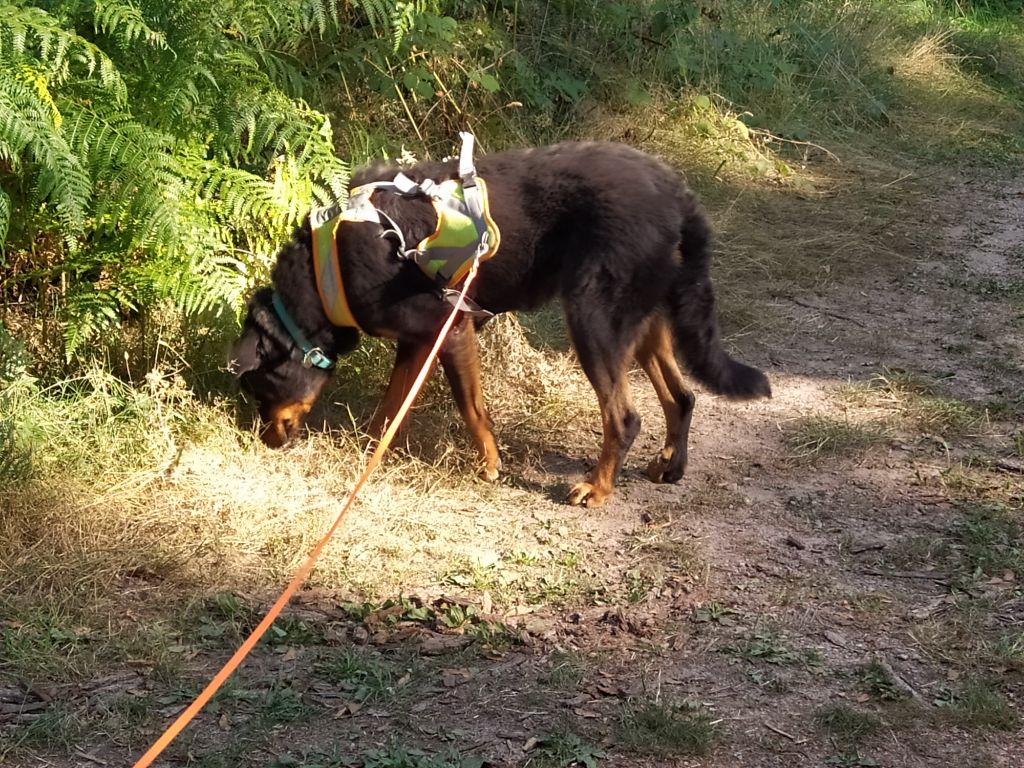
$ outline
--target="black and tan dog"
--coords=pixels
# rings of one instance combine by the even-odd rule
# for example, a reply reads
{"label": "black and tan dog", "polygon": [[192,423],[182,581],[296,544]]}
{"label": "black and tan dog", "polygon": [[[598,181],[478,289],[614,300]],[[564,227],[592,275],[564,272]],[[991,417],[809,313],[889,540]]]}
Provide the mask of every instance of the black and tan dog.
{"label": "black and tan dog", "polygon": [[[500,250],[482,265],[470,295],[492,314],[534,308],[556,296],[562,303],[577,358],[597,393],[602,415],[603,443],[597,467],[570,491],[568,502],[595,508],[605,502],[641,423],[632,402],[626,373],[634,357],[650,377],[668,422],[665,445],[647,469],[655,482],[676,482],[686,468],[688,435],[695,400],[677,365],[676,352],[694,377],[714,393],[738,400],[771,396],[769,382],[762,372],[731,359],[720,344],[708,267],[708,227],[691,194],[677,174],[656,159],[620,144],[567,143],[554,146],[489,155],[478,160],[479,175],[487,181],[492,216],[500,230]],[[271,304],[273,292],[305,336],[331,359],[351,351],[358,343],[359,331],[333,325],[325,314],[313,271],[311,233],[308,220],[282,249],[272,275],[273,289],[260,289],[251,300],[242,335],[232,350],[232,369],[259,402],[264,441],[275,448],[293,438],[329,378],[331,371],[309,366]],[[395,414],[452,306],[439,299],[437,287],[414,262],[398,259],[396,240],[378,223],[344,221],[335,233],[348,306],[364,333],[397,340],[396,364],[369,433],[378,435]],[[497,479],[500,460],[481,392],[476,333],[483,320],[461,317],[439,355],[455,399],[478,449],[484,478]],[[391,218],[411,244],[433,234],[437,217],[429,198],[379,190],[373,193],[373,205]],[[420,164],[403,172],[417,182],[458,178],[456,161]],[[353,185],[394,178],[397,168],[374,167],[355,175]]]}

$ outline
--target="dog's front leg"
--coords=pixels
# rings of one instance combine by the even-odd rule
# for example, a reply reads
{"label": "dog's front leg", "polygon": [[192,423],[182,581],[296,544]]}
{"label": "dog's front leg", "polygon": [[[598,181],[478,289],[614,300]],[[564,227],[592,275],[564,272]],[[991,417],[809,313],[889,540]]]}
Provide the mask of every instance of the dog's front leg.
{"label": "dog's front leg", "polygon": [[480,477],[491,482],[497,479],[501,465],[496,443],[492,430],[492,424],[484,403],[481,383],[478,349],[474,325],[471,318],[463,318],[448,337],[440,353],[441,361],[458,408],[477,447],[481,463]]}
{"label": "dog's front leg", "polygon": [[429,356],[431,349],[429,344],[421,344],[399,341],[397,346],[395,363],[387,389],[375,413],[368,430],[369,435],[375,439],[379,439],[394,420],[401,405],[410,391],[417,375]]}

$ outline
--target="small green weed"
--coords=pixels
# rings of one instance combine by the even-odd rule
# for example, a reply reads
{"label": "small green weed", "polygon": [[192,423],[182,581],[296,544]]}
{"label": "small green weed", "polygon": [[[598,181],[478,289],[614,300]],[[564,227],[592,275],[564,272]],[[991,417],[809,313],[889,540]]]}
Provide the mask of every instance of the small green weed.
{"label": "small green weed", "polygon": [[563,691],[578,691],[588,671],[588,665],[585,658],[581,653],[570,651],[556,651],[549,656],[550,668],[545,678],[546,683],[556,689]]}
{"label": "small green weed", "polygon": [[538,740],[535,755],[529,764],[535,768],[570,768],[574,766],[582,766],[586,768],[596,768],[599,760],[608,756],[603,750],[573,732],[563,729],[551,733]]}
{"label": "small green weed", "polygon": [[999,575],[1007,571],[1017,574],[1024,574],[1024,528],[1021,523],[1020,512],[1012,510],[1006,505],[993,502],[970,502],[961,506],[962,518],[953,528],[952,535],[959,545],[961,580],[974,581],[987,576]]}
{"label": "small green weed", "polygon": [[870,713],[856,709],[844,703],[834,703],[820,707],[815,714],[816,723],[838,741],[849,744],[857,744],[866,738],[878,732],[882,725],[878,717]]}
{"label": "small green weed", "polygon": [[67,752],[73,748],[88,731],[88,724],[84,715],[67,705],[56,703],[42,712],[39,717],[27,725],[20,733],[18,743],[20,747],[53,749]]}
{"label": "small green weed", "polygon": [[714,623],[724,626],[734,626],[739,612],[715,601],[711,601],[695,609],[693,619],[695,623]]}
{"label": "small green weed", "polygon": [[355,702],[382,701],[393,697],[404,674],[412,674],[412,669],[399,675],[395,664],[389,662],[380,654],[370,649],[352,648],[343,651],[317,664],[315,668],[318,675],[347,691]]}
{"label": "small green weed", "polygon": [[282,723],[293,722],[305,719],[314,713],[314,708],[303,702],[301,692],[289,685],[279,685],[275,684],[267,692],[263,704],[261,715],[266,722],[273,723]]}
{"label": "small green weed", "polygon": [[384,749],[369,751],[363,757],[362,768],[482,768],[486,763],[481,757],[473,755],[460,755],[456,753],[440,754],[432,754],[416,748],[409,748],[395,744]]}
{"label": "small green weed", "polygon": [[895,701],[902,698],[903,694],[897,686],[885,665],[877,658],[872,658],[869,662],[861,667],[858,671],[858,676],[861,684],[866,692],[879,699],[886,701]]}
{"label": "small green weed", "polygon": [[638,569],[631,569],[624,574],[624,579],[626,587],[626,595],[627,601],[631,604],[636,604],[644,601],[655,587],[655,581],[653,577],[646,573]]}
{"label": "small green weed", "polygon": [[1024,671],[1024,634],[1016,632],[999,637],[990,643],[988,649],[988,655],[993,666],[1018,671]]}
{"label": "small green weed", "polygon": [[945,561],[951,553],[950,543],[948,539],[936,534],[930,534],[908,537],[900,540],[886,550],[884,558],[886,563],[896,568],[924,567]]}
{"label": "small green weed", "polygon": [[323,628],[317,625],[295,617],[285,616],[278,618],[270,627],[263,641],[273,645],[306,646],[323,644],[324,634]]}
{"label": "small green weed", "polygon": [[682,754],[701,755],[706,754],[716,735],[716,725],[704,706],[694,703],[670,704],[652,700],[635,700],[625,703],[621,713],[619,727],[620,743],[635,751],[656,754]]}
{"label": "small green weed", "polygon": [[782,635],[774,632],[757,632],[746,640],[724,649],[729,653],[749,661],[762,661],[766,663],[775,665],[802,666],[809,668],[819,668],[822,664],[821,654],[815,649],[793,649],[788,646]]}
{"label": "small green weed", "polygon": [[90,674],[97,660],[90,644],[91,631],[87,628],[74,626],[71,617],[63,615],[55,608],[51,610],[41,609],[23,617],[20,623],[10,626],[0,626],[0,669],[27,677],[59,678],[80,677]]}

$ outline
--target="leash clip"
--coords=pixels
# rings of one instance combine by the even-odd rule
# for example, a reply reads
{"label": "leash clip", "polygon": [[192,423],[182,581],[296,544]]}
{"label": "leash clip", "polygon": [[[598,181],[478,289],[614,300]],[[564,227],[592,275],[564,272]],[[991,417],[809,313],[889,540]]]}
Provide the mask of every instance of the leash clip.
{"label": "leash clip", "polygon": [[494,317],[494,313],[482,308],[474,301],[468,297],[463,297],[461,303],[458,301],[462,291],[444,287],[441,291],[441,299],[449,304],[454,308],[461,311],[466,315],[474,317],[490,318]]}

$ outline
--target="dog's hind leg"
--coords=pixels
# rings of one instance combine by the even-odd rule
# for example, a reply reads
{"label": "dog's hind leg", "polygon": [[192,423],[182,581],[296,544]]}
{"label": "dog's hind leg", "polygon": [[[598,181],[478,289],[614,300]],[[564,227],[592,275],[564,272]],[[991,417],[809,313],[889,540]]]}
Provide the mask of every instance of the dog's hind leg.
{"label": "dog's hind leg", "polygon": [[401,405],[411,389],[418,373],[426,361],[431,349],[430,344],[417,344],[400,341],[397,346],[395,363],[386,391],[379,404],[368,429],[368,434],[375,439],[379,439],[390,423],[394,420]]}
{"label": "dog's hind leg", "polygon": [[501,465],[496,443],[492,430],[492,424],[484,403],[480,375],[480,368],[475,329],[472,319],[464,318],[453,329],[440,353],[441,362],[458,408],[477,447],[481,463],[480,477],[491,482],[497,479]]}
{"label": "dog's hind leg", "polygon": [[676,482],[683,476],[687,463],[688,437],[696,396],[686,385],[675,356],[670,328],[663,318],[657,317],[650,325],[646,334],[636,350],[636,357],[652,382],[664,412],[666,423],[666,438],[664,447],[648,465],[647,475],[654,482]]}
{"label": "dog's hind leg", "polygon": [[601,506],[612,492],[615,481],[627,453],[640,429],[640,417],[633,405],[627,375],[627,362],[630,357],[630,345],[620,340],[629,335],[622,331],[613,332],[606,316],[591,313],[578,318],[570,305],[567,309],[570,331],[581,364],[597,395],[602,416],[603,440],[601,452],[597,465],[583,482],[576,484],[569,493],[568,503],[592,508]]}

